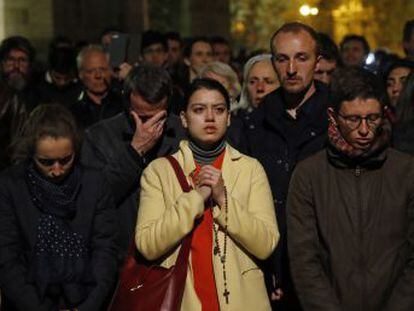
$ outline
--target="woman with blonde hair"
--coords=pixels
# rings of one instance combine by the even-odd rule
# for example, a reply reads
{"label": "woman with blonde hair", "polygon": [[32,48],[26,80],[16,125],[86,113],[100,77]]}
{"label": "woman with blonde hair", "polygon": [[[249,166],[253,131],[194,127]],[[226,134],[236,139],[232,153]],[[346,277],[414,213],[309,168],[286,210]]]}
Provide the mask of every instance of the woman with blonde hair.
{"label": "woman with blonde hair", "polygon": [[278,78],[272,64],[272,54],[260,54],[249,59],[244,66],[243,79],[243,84],[240,99],[234,111],[236,115],[241,115],[242,117],[249,114],[260,105],[261,101],[265,96],[279,87],[280,85]]}
{"label": "woman with blonde hair", "polygon": [[201,69],[200,74],[200,78],[209,78],[217,81],[221,83],[225,88],[230,96],[231,103],[230,106],[230,111],[234,110],[237,103],[238,98],[240,94],[241,86],[238,79],[237,73],[227,64],[218,61],[214,61],[206,65]]}

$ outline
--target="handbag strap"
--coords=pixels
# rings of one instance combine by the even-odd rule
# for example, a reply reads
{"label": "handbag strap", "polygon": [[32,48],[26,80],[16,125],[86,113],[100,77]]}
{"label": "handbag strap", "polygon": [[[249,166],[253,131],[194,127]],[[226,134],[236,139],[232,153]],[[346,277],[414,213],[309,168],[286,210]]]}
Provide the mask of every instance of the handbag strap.
{"label": "handbag strap", "polygon": [[[183,171],[180,165],[176,159],[172,155],[165,156],[172,166],[183,191],[184,192],[188,192],[192,190],[192,187],[188,183]],[[191,246],[192,236],[192,231],[182,241],[180,251],[175,265],[188,265],[188,259]]]}
{"label": "handbag strap", "polygon": [[191,191],[192,188],[191,187],[188,183],[183,171],[180,165],[176,159],[173,156],[169,155],[167,156],[166,157],[168,161],[169,161],[173,168],[175,172],[182,189],[184,192],[188,192]]}
{"label": "handbag strap", "polygon": [[[169,154],[166,158],[171,164],[173,168],[183,191],[187,192],[191,191],[192,187],[188,183],[183,171],[180,165],[176,159]],[[181,247],[177,260],[176,264],[181,265],[187,265],[190,249],[191,248],[192,232],[182,240]],[[133,239],[128,250],[128,256],[134,256],[136,248],[134,238]]]}

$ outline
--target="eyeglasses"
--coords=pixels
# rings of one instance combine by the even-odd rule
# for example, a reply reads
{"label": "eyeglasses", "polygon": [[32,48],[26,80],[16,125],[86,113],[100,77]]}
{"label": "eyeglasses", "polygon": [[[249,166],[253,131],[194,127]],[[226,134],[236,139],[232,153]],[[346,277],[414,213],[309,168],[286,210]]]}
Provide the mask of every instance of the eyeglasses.
{"label": "eyeglasses", "polygon": [[51,159],[53,158],[42,158],[36,157],[36,160],[42,165],[48,167],[52,166],[57,162],[62,166],[63,166],[69,163],[73,158],[74,154],[73,153],[65,157],[61,158]]}
{"label": "eyeglasses", "polygon": [[378,126],[381,119],[382,119],[383,115],[380,113],[375,113],[366,115],[365,117],[357,115],[343,115],[339,113],[338,112],[338,116],[339,116],[343,119],[344,119],[345,123],[349,128],[353,130],[359,128],[362,122],[362,120],[365,120],[369,128],[374,128]]}

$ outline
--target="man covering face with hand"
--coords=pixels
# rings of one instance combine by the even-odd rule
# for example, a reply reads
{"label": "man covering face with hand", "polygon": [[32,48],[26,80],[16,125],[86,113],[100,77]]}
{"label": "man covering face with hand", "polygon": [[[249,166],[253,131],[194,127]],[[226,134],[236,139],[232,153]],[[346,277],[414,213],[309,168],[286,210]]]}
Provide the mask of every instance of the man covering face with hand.
{"label": "man covering face with hand", "polygon": [[179,140],[184,136],[178,117],[167,114],[171,90],[171,80],[168,73],[163,69],[146,65],[133,68],[127,77],[124,84],[124,92],[125,110],[113,117],[98,123],[86,131],[81,160],[86,165],[90,165],[103,170],[111,187],[113,196],[118,207],[120,261],[124,257],[133,236],[138,206],[139,181],[142,171],[151,160],[174,152],[178,147]]}

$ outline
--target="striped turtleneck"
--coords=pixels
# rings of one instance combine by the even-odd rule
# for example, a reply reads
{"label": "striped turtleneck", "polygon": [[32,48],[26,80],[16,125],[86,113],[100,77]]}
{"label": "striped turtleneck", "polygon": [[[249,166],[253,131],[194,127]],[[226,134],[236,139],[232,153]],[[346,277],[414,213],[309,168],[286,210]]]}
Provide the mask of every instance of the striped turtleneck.
{"label": "striped turtleneck", "polygon": [[218,156],[222,153],[226,146],[226,141],[222,140],[217,146],[212,149],[208,150],[204,149],[199,146],[194,142],[191,139],[189,142],[189,147],[193,154],[194,160],[200,165],[205,165],[212,164]]}

